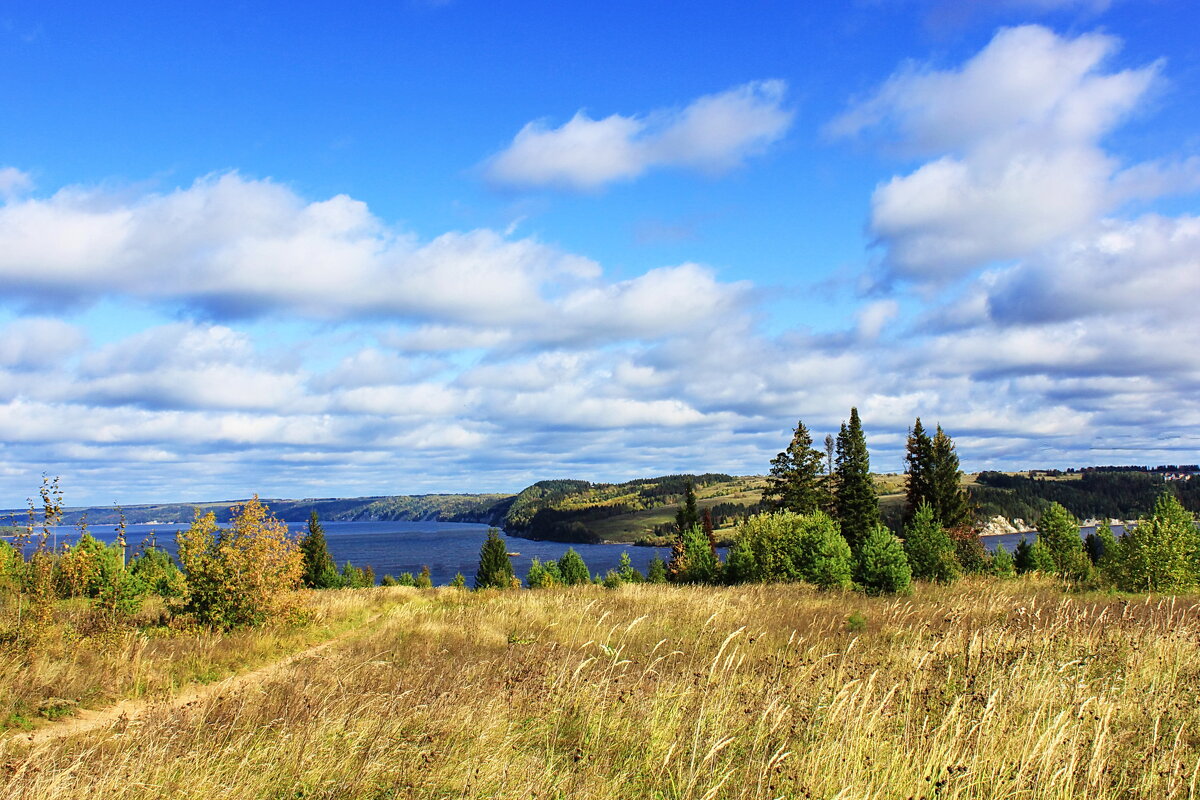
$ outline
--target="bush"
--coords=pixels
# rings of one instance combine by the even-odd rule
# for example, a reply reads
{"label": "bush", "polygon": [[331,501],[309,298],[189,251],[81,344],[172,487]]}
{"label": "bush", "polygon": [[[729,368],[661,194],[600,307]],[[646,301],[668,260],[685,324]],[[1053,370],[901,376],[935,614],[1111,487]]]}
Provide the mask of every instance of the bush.
{"label": "bush", "polygon": [[990,559],[987,552],[977,531],[969,526],[960,526],[948,532],[955,546],[955,556],[963,571],[968,574],[984,574],[990,572]]}
{"label": "bush", "polygon": [[802,580],[804,576],[795,561],[800,537],[805,525],[805,517],[790,511],[783,511],[774,513],[757,515],[747,520],[738,528],[734,545],[730,552],[728,569],[730,582],[790,582]]}
{"label": "bush", "polygon": [[255,497],[235,510],[231,525],[225,529],[218,528],[214,513],[197,514],[190,529],[177,535],[179,559],[187,577],[187,590],[181,610],[194,615],[202,624],[226,628],[259,624],[290,612],[288,593],[300,583],[303,572],[303,559],[297,543],[290,535],[285,524],[277,520]]}
{"label": "bush", "polygon": [[186,593],[186,581],[182,573],[166,551],[157,547],[148,547],[129,563],[129,572],[144,582],[150,591],[164,598],[180,598]]}
{"label": "bush", "polygon": [[428,589],[433,587],[429,565],[423,565],[416,579],[415,584],[416,588],[423,589]]}
{"label": "bush", "polygon": [[882,525],[876,525],[870,532],[860,548],[856,576],[859,582],[869,594],[894,593],[907,593],[911,591],[912,573],[900,540]]}

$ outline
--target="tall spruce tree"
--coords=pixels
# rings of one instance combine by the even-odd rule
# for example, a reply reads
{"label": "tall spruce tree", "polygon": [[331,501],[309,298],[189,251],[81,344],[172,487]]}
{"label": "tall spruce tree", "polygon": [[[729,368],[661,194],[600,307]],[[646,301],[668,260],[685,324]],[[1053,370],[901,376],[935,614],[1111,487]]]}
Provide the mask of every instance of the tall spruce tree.
{"label": "tall spruce tree", "polygon": [[304,571],[303,578],[304,585],[311,588],[334,588],[340,585],[336,564],[328,550],[326,537],[317,513],[313,511],[310,516],[306,533],[301,540],[299,546],[303,556]]}
{"label": "tall spruce tree", "polygon": [[764,502],[771,511],[789,510],[801,514],[808,514],[818,509],[821,505],[823,453],[813,447],[813,440],[803,422],[799,420],[787,448],[772,459],[766,488],[763,493]]}
{"label": "tall spruce tree", "polygon": [[693,482],[689,480],[686,484],[684,498],[677,511],[676,520],[677,536],[681,536],[693,527],[700,524],[700,519],[697,507],[697,500]]}
{"label": "tall spruce tree", "polygon": [[933,465],[930,477],[930,501],[941,524],[949,530],[969,525],[972,521],[972,512],[967,493],[960,485],[961,474],[959,460],[952,440],[938,424],[931,445]]}
{"label": "tall spruce tree", "polygon": [[934,471],[932,439],[926,432],[918,416],[907,437],[905,461],[906,461],[906,488],[905,521],[912,520],[923,503],[928,503],[932,506],[931,480]]}
{"label": "tall spruce tree", "polygon": [[849,424],[843,423],[836,442],[837,516],[841,526],[842,534],[855,552],[875,525],[879,523],[878,503],[870,470],[869,456],[857,408],[852,408]]}
{"label": "tall spruce tree", "polygon": [[475,589],[496,588],[510,588],[513,582],[514,574],[511,562],[507,553],[507,548],[497,529],[491,528],[487,534],[487,538],[481,548],[479,565],[474,583]]}

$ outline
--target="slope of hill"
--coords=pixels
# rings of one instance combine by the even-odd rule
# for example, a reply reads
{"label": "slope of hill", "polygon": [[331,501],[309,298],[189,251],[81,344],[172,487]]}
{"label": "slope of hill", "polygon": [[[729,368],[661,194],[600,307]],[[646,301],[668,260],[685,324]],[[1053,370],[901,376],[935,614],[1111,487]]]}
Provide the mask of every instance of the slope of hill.
{"label": "slope of hill", "polygon": [[730,526],[759,507],[764,480],[759,477],[737,477],[715,473],[699,475],[674,475],[634,480],[619,484],[591,483],[573,480],[543,481],[529,487],[516,496],[504,520],[505,531],[511,535],[534,539],[575,542],[627,542],[648,541],[672,528],[676,510],[683,499],[687,483],[691,480],[696,490],[698,508],[709,510],[717,527]]}

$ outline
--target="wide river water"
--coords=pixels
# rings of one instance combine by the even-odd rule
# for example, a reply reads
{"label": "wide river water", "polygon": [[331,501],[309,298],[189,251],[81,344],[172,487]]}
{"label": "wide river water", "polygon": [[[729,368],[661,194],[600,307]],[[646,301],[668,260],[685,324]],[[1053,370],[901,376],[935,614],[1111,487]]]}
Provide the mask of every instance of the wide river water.
{"label": "wide river water", "polygon": [[[396,576],[403,572],[417,573],[428,564],[434,585],[448,584],[456,573],[462,572],[470,587],[477,569],[480,548],[486,537],[488,525],[438,522],[381,522],[323,522],[329,550],[339,567],[348,561],[359,567],[372,566],[378,579],[387,573]],[[534,557],[544,560],[557,559],[571,546],[582,556],[592,574],[602,574],[616,567],[622,552],[628,552],[634,566],[644,573],[655,553],[668,560],[670,549],[619,545],[572,544],[536,541],[505,536],[516,574],[523,579]],[[143,543],[156,542],[174,557],[176,552],[175,534],[188,525],[173,524],[136,524],[127,526],[127,540],[131,557]],[[1011,554],[1023,535],[1032,541],[1036,533],[984,536],[984,545],[991,552],[1001,543]],[[59,526],[54,529],[57,539],[50,544],[73,544],[79,537],[78,529],[72,526]],[[115,532],[111,526],[93,526],[88,531],[106,544],[115,541]],[[289,530],[300,533],[306,529],[306,523],[288,523]],[[1095,530],[1089,527],[1081,529],[1081,537]],[[1120,526],[1113,526],[1116,536],[1124,534]]]}
{"label": "wide river water", "polygon": [[[358,567],[372,566],[379,580],[385,574],[398,575],[403,572],[417,573],[428,564],[434,585],[448,584],[456,573],[462,572],[470,586],[477,570],[480,549],[490,526],[480,524],[433,522],[382,522],[323,522],[330,553],[340,566],[349,561]],[[571,546],[582,556],[592,574],[602,574],[616,567],[622,552],[628,552],[634,566],[644,573],[655,553],[669,559],[669,549],[632,546],[575,544],[536,541],[506,536],[505,540],[512,557],[514,572],[523,580],[533,556],[542,560],[557,559]],[[176,553],[175,534],[189,526],[173,523],[152,525],[144,524],[128,525],[127,536],[130,556],[145,542],[154,541],[174,557]],[[74,543],[79,537],[79,530],[72,526],[57,526],[57,545]],[[116,539],[111,525],[89,527],[89,532],[100,541],[111,543]],[[288,523],[289,530],[300,532],[306,531],[306,523]]]}

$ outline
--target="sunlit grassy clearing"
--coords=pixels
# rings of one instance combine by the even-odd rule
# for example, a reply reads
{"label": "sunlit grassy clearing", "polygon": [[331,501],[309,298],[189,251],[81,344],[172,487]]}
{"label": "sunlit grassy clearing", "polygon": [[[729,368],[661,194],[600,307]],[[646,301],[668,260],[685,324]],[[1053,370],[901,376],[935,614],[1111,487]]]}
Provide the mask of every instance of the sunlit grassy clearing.
{"label": "sunlit grassy clearing", "polygon": [[[125,797],[780,797],[1185,797],[1195,790],[1200,762],[1200,608],[1195,599],[1132,599],[1065,597],[1049,583],[972,580],[947,588],[923,586],[912,599],[874,599],[785,586],[690,588],[636,586],[476,594],[440,590],[318,658],[298,662],[267,683],[177,712],[155,714],[128,730],[41,746],[31,754],[7,744],[6,797]],[[851,613],[866,621],[859,633],[847,629]]]}
{"label": "sunlit grassy clearing", "polygon": [[[382,588],[368,591],[296,592],[297,603],[305,609],[302,622],[223,632],[174,630],[155,620],[165,621],[161,599],[153,598],[139,614],[140,629],[130,626],[110,628],[95,624],[97,613],[83,598],[59,602],[52,622],[29,647],[0,650],[0,723],[9,728],[26,728],[46,723],[39,709],[48,701],[66,701],[69,706],[101,707],[117,699],[146,696],[160,699],[195,681],[208,682],[269,662],[354,628],[373,616],[420,596],[413,590]],[[16,612],[10,605],[0,606],[0,624]]]}

